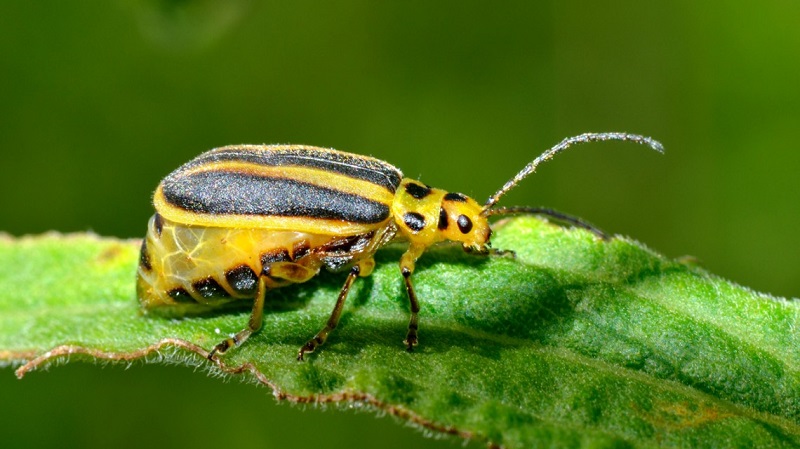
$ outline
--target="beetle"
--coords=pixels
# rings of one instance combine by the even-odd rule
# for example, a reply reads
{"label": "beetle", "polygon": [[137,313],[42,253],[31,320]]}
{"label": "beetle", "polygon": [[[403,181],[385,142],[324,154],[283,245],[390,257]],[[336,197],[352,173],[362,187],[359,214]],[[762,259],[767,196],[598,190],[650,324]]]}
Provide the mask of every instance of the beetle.
{"label": "beetle", "polygon": [[459,242],[466,251],[482,254],[503,254],[490,248],[490,216],[525,213],[541,215],[594,232],[599,238],[608,238],[602,231],[578,218],[549,209],[529,207],[493,207],[502,196],[554,155],[576,144],[607,140],[630,141],[663,152],[662,144],[648,137],[624,133],[588,133],[563,140],[530,162],[482,205],[468,196],[431,187],[419,181],[405,178],[398,168],[375,158],[315,147],[298,145],[229,145],[203,153],[163,178],[153,196],[154,211],[141,247],[136,292],[143,310],[179,316],[216,310],[248,300],[253,304],[247,327],[216,345],[208,354],[209,360],[241,344],[261,328],[266,295],[269,290],[311,279],[324,269],[349,272],[326,325],[297,351],[298,361],[322,345],[339,321],[350,287],[356,278],[368,276],[374,269],[374,252],[391,241],[404,241],[409,245],[398,262],[410,305],[410,317],[404,344],[409,352],[418,344],[418,315],[420,308],[411,280],[416,261],[428,247],[444,241]]}

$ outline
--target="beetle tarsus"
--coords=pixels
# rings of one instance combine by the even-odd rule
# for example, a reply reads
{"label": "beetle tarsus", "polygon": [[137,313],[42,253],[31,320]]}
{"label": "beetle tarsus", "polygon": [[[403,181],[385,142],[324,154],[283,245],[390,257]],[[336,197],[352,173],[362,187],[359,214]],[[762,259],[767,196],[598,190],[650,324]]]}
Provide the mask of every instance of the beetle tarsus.
{"label": "beetle tarsus", "polygon": [[317,347],[323,343],[324,343],[324,339],[320,338],[317,334],[313,339],[309,340],[304,346],[302,346],[298,352],[297,361],[305,361],[304,356],[305,353],[310,353],[314,352]]}
{"label": "beetle tarsus", "polygon": [[406,351],[409,352],[413,352],[414,348],[414,347],[418,345],[418,341],[416,333],[413,334],[409,333],[409,334],[403,343],[407,346]]}
{"label": "beetle tarsus", "polygon": [[214,356],[217,354],[221,355],[225,353],[229,349],[236,344],[236,340],[232,339],[233,338],[229,338],[224,340],[220,343],[215,346],[209,353],[207,357],[210,360],[214,360]]}

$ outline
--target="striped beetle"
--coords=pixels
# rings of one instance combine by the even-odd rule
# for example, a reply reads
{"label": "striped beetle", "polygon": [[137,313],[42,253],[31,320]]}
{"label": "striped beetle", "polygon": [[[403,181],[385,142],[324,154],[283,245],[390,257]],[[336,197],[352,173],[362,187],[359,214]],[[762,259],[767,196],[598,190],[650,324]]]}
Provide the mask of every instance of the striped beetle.
{"label": "striped beetle", "polygon": [[417,260],[429,246],[444,241],[460,242],[465,250],[482,254],[502,253],[491,249],[489,216],[522,213],[544,215],[566,224],[585,228],[606,239],[605,233],[578,218],[548,209],[528,207],[493,208],[500,198],[545,161],[574,144],[610,140],[631,141],[663,152],[662,144],[648,137],[623,133],[588,133],[563,140],[527,165],[482,205],[461,193],[447,192],[404,177],[398,168],[374,158],[309,146],[279,145],[245,145],[220,147],[202,154],[168,175],[158,186],[153,199],[156,212],[149,222],[147,234],[142,243],[138,271],[137,293],[143,309],[164,311],[173,315],[193,314],[216,309],[245,299],[254,301],[247,327],[216,345],[208,354],[209,359],[243,343],[249,336],[261,328],[265,295],[271,289],[309,280],[324,267],[332,271],[350,270],[326,325],[298,351],[298,361],[324,343],[338,323],[349,290],[356,277],[368,276],[374,268],[374,253],[393,239],[409,243],[399,263],[410,305],[410,318],[405,345],[410,352],[417,342],[419,304],[410,279]]}

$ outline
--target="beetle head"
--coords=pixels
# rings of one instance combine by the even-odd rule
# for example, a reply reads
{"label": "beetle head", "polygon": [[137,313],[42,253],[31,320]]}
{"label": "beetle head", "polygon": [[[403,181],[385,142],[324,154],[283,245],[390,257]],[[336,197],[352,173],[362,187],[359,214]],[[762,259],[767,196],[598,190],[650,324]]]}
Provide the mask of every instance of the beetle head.
{"label": "beetle head", "polygon": [[465,250],[484,252],[488,250],[491,231],[487,216],[483,215],[483,207],[473,199],[460,193],[451,192],[444,195],[440,205],[438,227],[444,239],[459,242],[464,246]]}

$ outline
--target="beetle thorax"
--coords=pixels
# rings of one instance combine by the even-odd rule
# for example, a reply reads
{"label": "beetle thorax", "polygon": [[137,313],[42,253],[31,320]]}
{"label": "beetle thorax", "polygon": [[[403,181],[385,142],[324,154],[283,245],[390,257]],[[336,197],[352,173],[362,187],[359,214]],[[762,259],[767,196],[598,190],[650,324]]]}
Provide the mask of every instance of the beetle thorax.
{"label": "beetle thorax", "polygon": [[475,200],[460,193],[448,192],[428,186],[417,181],[406,178],[401,183],[397,190],[392,207],[392,213],[398,229],[410,242],[426,246],[447,240],[461,242],[465,248],[484,249],[488,243],[490,230],[487,218],[481,215],[483,209]]}

